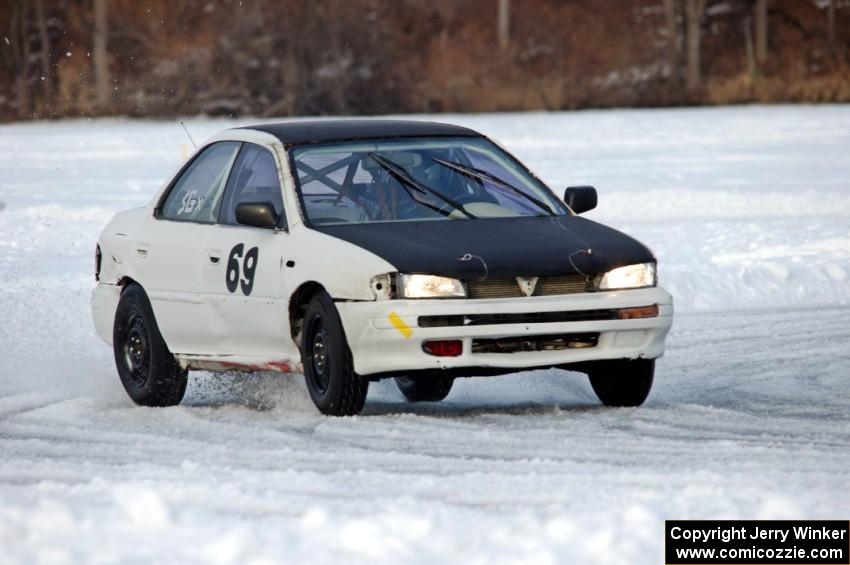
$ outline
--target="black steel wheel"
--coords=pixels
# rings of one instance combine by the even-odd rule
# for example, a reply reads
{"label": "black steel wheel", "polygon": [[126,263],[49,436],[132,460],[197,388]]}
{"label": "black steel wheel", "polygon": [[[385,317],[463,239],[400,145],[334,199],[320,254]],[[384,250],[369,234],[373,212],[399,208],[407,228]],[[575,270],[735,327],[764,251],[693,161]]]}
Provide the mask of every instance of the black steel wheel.
{"label": "black steel wheel", "polygon": [[116,365],[122,383],[130,398],[137,404],[147,406],[169,406],[179,404],[185,392],[188,380],[186,370],[181,367],[167,347],[158,329],[151,306],[143,289],[138,284],[130,284],[124,289],[116,311],[113,330],[113,346]]}
{"label": "black steel wheel", "polygon": [[322,290],[312,298],[306,309],[301,337],[302,360],[307,387],[314,404],[325,415],[341,416],[358,414],[364,406],[369,384],[368,379],[356,374],[353,368],[353,361],[336,307],[329,295]]}
{"label": "black steel wheel", "polygon": [[126,333],[122,332],[121,336],[122,360],[124,364],[124,368],[134,385],[141,387],[145,385],[150,377],[150,336],[142,313],[138,306],[134,305],[128,308],[126,324],[122,327],[126,328]]}
{"label": "black steel wheel", "polygon": [[439,371],[434,371],[428,374],[420,375],[413,377],[396,377],[395,381],[398,388],[409,402],[433,402],[440,401],[446,398],[452,389],[454,378],[444,375]]}
{"label": "black steel wheel", "polygon": [[311,365],[311,381],[316,392],[320,394],[326,393],[328,389],[330,381],[331,361],[328,343],[329,343],[328,332],[321,314],[319,313],[312,318],[307,329],[311,338],[307,344],[308,347],[307,356]]}
{"label": "black steel wheel", "polygon": [[593,389],[600,401],[607,406],[628,407],[639,406],[646,400],[652,387],[654,376],[655,361],[647,359],[619,360],[594,362],[588,372],[590,382]]}

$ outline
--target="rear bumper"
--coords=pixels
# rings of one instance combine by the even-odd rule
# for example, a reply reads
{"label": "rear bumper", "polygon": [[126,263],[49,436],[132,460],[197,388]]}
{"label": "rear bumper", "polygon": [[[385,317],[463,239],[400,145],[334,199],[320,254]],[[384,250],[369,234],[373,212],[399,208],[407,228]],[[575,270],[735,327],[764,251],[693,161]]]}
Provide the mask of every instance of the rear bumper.
{"label": "rear bumper", "polygon": [[93,290],[91,300],[92,316],[95,328],[97,333],[102,340],[112,346],[113,327],[116,309],[121,295],[122,287],[115,285],[100,282]]}
{"label": "rear bumper", "polygon": [[[367,302],[338,302],[337,305],[354,359],[355,370],[362,375],[390,372],[471,367],[517,369],[571,364],[597,360],[628,358],[657,358],[663,355],[665,338],[672,324],[673,308],[671,295],[661,288],[576,294],[516,299],[458,300],[398,300]],[[610,310],[655,305],[659,306],[659,316],[650,318],[469,325],[437,327],[420,327],[419,316],[471,316],[483,314],[534,314]],[[587,333],[598,334],[598,342],[592,347],[506,353],[472,353],[472,341],[478,339],[520,337]],[[437,357],[425,353],[422,348],[423,341],[457,339],[463,341],[463,353],[456,357]]]}

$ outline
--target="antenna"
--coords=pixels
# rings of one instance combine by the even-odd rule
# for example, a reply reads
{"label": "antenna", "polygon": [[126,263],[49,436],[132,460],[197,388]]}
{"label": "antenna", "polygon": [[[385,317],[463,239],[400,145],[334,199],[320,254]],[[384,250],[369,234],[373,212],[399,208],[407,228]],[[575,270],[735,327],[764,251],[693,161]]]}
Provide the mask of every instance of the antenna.
{"label": "antenna", "polygon": [[197,150],[197,145],[188,130],[183,121],[182,120],[178,123],[180,123],[195,149]]}

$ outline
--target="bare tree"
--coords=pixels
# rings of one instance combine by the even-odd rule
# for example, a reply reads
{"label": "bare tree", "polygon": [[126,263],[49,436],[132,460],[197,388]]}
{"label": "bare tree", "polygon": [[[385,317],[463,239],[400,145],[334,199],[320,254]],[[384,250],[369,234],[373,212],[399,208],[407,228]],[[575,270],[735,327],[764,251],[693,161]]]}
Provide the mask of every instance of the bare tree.
{"label": "bare tree", "polygon": [[757,0],[755,6],[755,51],[756,59],[759,65],[764,65],[768,57],[768,0]]}
{"label": "bare tree", "polygon": [[53,78],[50,70],[51,48],[47,32],[47,28],[43,0],[35,0],[35,8],[39,37],[40,49],[41,83],[43,87],[44,102],[49,106],[52,101],[52,92]]}
{"label": "bare tree", "polygon": [[449,45],[449,33],[450,25],[455,16],[455,13],[458,7],[454,2],[435,2],[431,5],[439,21],[440,28],[439,43],[440,49],[445,51]]}
{"label": "bare tree", "polygon": [[93,49],[94,69],[96,88],[96,99],[98,110],[104,112],[108,110],[111,102],[111,83],[108,59],[108,44],[107,0],[94,0],[95,23],[93,41]]}
{"label": "bare tree", "polygon": [[664,0],[663,3],[668,36],[668,45],[671,56],[671,60],[675,60],[678,54],[678,28],[676,20],[676,7],[675,0]]}
{"label": "bare tree", "polygon": [[686,16],[687,57],[686,80],[688,91],[695,92],[700,88],[702,79],[701,74],[700,48],[701,46],[701,23],[707,0],[685,0]]}
{"label": "bare tree", "polygon": [[750,80],[755,80],[758,74],[758,68],[752,34],[752,18],[748,16],[743,19],[742,25],[745,38],[745,43],[747,59],[747,67]]}
{"label": "bare tree", "polygon": [[[349,76],[347,72],[351,60],[342,35],[346,24],[344,20],[347,14],[343,11],[344,3],[340,0],[328,0],[316,4],[316,13],[318,14],[324,43],[320,61],[321,68],[314,74],[319,77],[322,85],[319,90],[324,91],[327,96],[322,112],[327,113],[341,114],[346,112],[348,96]],[[311,25],[316,25],[315,18],[310,21]]]}
{"label": "bare tree", "polygon": [[3,57],[3,63],[11,70],[14,81],[15,103],[18,117],[23,118],[30,117],[30,100],[29,77],[31,48],[30,50],[28,0],[13,0],[11,7],[8,43],[9,49],[0,50]]}
{"label": "bare tree", "polygon": [[286,115],[294,115],[298,112],[299,96],[298,86],[300,82],[300,66],[295,53],[294,48],[290,46],[286,50],[282,67],[283,95],[282,108],[274,113],[282,113]]}
{"label": "bare tree", "polygon": [[498,34],[498,42],[501,49],[505,49],[508,47],[510,39],[510,0],[498,0],[497,28]]}
{"label": "bare tree", "polygon": [[828,11],[828,40],[830,48],[834,50],[835,46],[835,31],[836,9],[836,0],[829,0]]}
{"label": "bare tree", "polygon": [[677,5],[679,4],[677,0],[663,0],[663,6],[667,30],[668,42],[667,46],[668,62],[671,77],[678,82],[681,77],[681,57],[682,41],[679,24],[677,20]]}

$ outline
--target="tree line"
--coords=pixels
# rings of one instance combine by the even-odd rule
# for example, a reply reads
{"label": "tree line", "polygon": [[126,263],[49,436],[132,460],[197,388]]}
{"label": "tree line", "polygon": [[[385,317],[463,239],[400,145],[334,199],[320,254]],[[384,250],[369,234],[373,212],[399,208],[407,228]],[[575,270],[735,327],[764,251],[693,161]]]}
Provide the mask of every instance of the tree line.
{"label": "tree line", "polygon": [[850,100],[848,49],[850,38],[850,0],[395,0],[8,0],[0,5],[0,120],[96,115],[168,116],[199,113],[215,115],[293,115],[516,110],[721,103]]}

